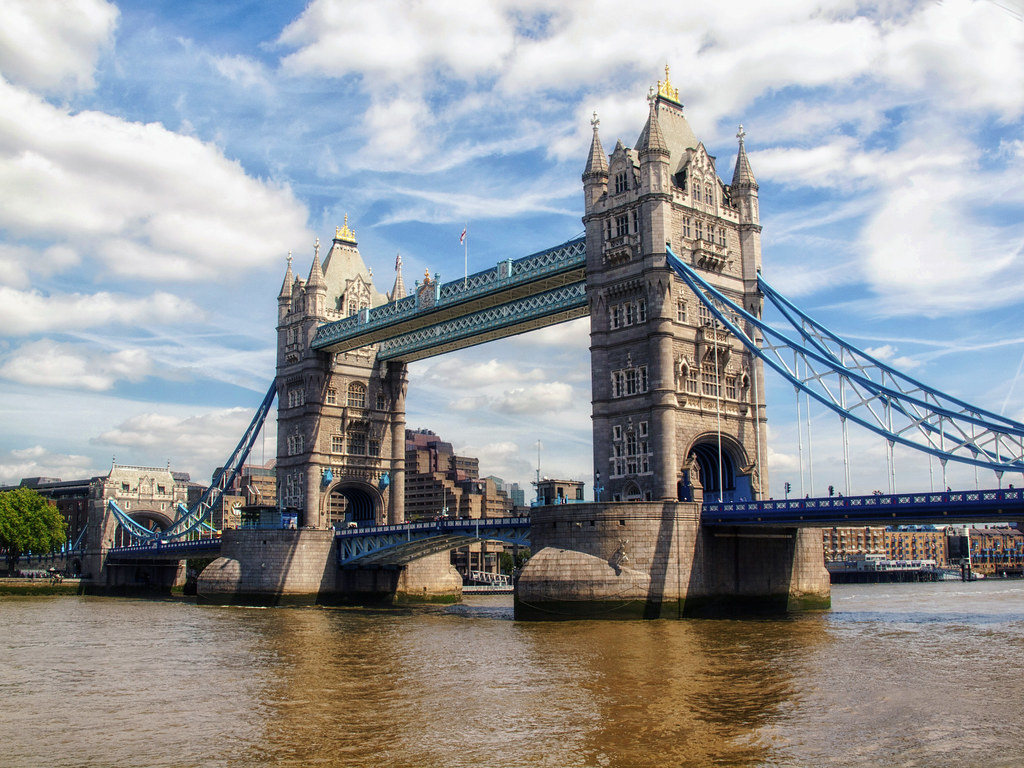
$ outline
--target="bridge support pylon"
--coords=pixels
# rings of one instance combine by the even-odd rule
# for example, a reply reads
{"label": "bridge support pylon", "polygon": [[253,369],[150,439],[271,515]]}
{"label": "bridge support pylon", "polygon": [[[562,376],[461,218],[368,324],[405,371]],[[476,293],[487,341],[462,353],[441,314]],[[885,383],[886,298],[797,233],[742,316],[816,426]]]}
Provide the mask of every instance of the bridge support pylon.
{"label": "bridge support pylon", "polygon": [[403,566],[348,568],[339,568],[334,530],[299,529],[253,530],[233,529],[224,531],[221,555],[203,570],[197,582],[197,601],[208,604],[259,605],[370,604],[412,602],[457,602],[461,597],[462,579],[450,564],[448,552],[425,557]]}
{"label": "bridge support pylon", "polygon": [[518,576],[515,589],[515,618],[521,620],[677,618],[772,613],[830,607],[830,579],[824,566],[821,535],[812,529],[705,527],[700,525],[700,504],[672,502],[617,502],[534,507],[531,516],[531,541],[534,554]]}

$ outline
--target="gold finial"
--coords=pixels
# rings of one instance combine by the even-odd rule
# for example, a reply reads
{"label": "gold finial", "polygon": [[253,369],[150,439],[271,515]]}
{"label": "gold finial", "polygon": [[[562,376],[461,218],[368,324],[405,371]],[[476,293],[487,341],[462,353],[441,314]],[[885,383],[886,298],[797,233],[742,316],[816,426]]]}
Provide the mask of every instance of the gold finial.
{"label": "gold finial", "polygon": [[340,228],[336,227],[336,231],[335,240],[343,241],[351,243],[356,243],[356,239],[354,231],[349,228],[348,223],[348,216],[345,214],[343,227]]}
{"label": "gold finial", "polygon": [[669,75],[670,73],[669,67],[666,63],[665,70],[665,80],[663,84],[659,79],[657,87],[657,92],[659,97],[667,98],[679,104],[679,93],[677,88],[673,88],[671,84]]}

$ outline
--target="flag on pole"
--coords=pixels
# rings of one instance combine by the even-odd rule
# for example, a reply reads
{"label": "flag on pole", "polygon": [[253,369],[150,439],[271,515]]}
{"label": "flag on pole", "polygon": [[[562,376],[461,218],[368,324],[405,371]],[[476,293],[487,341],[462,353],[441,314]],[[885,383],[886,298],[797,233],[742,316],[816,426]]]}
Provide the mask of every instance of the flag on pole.
{"label": "flag on pole", "polygon": [[467,229],[465,226],[460,236],[460,241],[459,239],[460,244],[464,244],[467,234]]}

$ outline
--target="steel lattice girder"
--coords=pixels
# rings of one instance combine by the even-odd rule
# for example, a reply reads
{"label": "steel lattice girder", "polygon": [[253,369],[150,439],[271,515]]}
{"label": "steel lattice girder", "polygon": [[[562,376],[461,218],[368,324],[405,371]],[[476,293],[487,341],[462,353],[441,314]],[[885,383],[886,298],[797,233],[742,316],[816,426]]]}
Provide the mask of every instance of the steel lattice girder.
{"label": "steel lattice girder", "polygon": [[341,531],[337,534],[338,562],[340,566],[371,565],[402,565],[418,558],[463,546],[476,541],[493,540],[529,547],[529,517],[461,520],[403,524]]}
{"label": "steel lattice girder", "polygon": [[410,362],[568,321],[589,314],[585,282],[580,281],[538,294],[528,296],[469,314],[463,315],[388,339],[379,345],[378,358],[385,360],[395,359]]}
{"label": "steel lattice girder", "polygon": [[485,271],[443,284],[437,284],[434,293],[425,305],[421,305],[419,296],[415,294],[318,327],[312,347],[338,353],[374,344],[518,301],[584,281],[585,241],[581,237],[556,247],[516,260],[509,260]]}
{"label": "steel lattice girder", "polygon": [[[796,330],[802,340],[794,340],[763,322],[703,280],[695,271],[668,248],[668,263],[723,326],[766,364],[799,389],[838,414],[892,441],[938,457],[942,461],[951,460],[998,471],[1024,471],[1024,424],[976,408],[926,386],[881,363],[813,321],[782,298],[759,277],[760,290]],[[763,336],[759,342],[754,336],[755,329]],[[874,372],[878,382],[869,377]]]}

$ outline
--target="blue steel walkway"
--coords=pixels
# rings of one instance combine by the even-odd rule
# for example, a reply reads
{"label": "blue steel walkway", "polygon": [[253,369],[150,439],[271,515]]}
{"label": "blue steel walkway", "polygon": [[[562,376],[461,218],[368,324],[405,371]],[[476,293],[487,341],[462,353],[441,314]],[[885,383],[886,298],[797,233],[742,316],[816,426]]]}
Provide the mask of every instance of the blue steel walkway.
{"label": "blue steel walkway", "polygon": [[852,525],[871,525],[875,526],[991,522],[1024,520],[1024,489],[1010,489],[1002,490],[956,491],[800,499],[745,502],[705,503],[702,508],[702,525],[742,525],[802,527],[844,527]]}
{"label": "blue steel walkway", "polygon": [[[704,526],[829,527],[909,525],[1024,521],[1024,489],[957,491],[739,502],[704,503],[700,520]],[[416,559],[482,540],[493,540],[529,548],[530,516],[444,520],[346,529],[337,532],[338,565],[342,567],[403,565]],[[152,544],[110,549],[108,555],[114,563],[129,560],[170,560],[218,554],[220,547],[220,538],[210,538],[191,541]]]}

